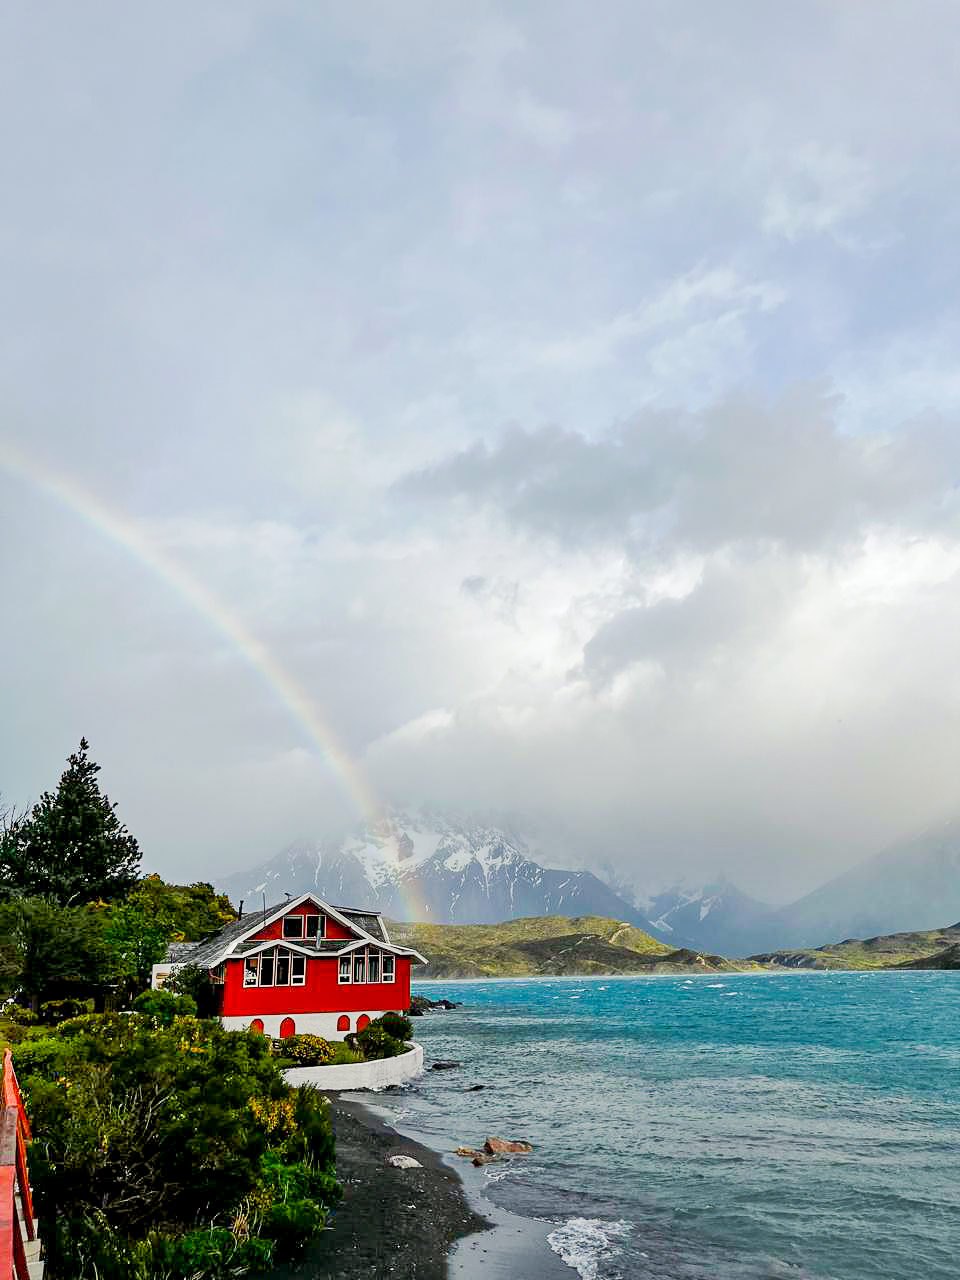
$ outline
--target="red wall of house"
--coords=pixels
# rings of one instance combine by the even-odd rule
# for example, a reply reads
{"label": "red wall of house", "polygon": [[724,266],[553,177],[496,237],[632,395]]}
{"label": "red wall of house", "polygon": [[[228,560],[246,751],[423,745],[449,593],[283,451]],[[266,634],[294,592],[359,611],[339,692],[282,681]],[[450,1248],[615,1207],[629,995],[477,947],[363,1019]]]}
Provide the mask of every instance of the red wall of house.
{"label": "red wall of house", "polygon": [[[330,916],[326,916],[325,938],[336,940],[343,939],[351,939],[356,936]],[[259,940],[282,939],[282,916],[250,937]],[[319,906],[306,902],[284,914],[296,915],[317,914],[321,912]]]}
{"label": "red wall of house", "polygon": [[338,980],[338,961],[336,956],[326,957],[308,957],[306,967],[306,986],[243,987],[243,960],[235,959],[226,961],[221,1014],[225,1016],[254,1016],[277,1013],[335,1013],[372,1010],[394,1010],[405,1012],[410,1007],[411,957],[395,957],[396,979],[395,983],[363,984],[340,984]]}

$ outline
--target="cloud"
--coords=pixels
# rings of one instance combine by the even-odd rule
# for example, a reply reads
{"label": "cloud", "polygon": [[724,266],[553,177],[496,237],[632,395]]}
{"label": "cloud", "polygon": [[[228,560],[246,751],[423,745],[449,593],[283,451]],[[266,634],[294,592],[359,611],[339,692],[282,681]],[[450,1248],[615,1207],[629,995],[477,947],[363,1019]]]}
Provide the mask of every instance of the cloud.
{"label": "cloud", "polygon": [[[955,806],[958,413],[956,293],[943,254],[955,231],[959,30],[936,0],[871,9],[815,2],[797,20],[781,7],[752,3],[735,12],[613,2],[583,19],[560,6],[343,5],[169,4],[132,19],[129,5],[107,0],[94,27],[77,6],[19,6],[6,21],[0,112],[9,123],[0,241],[5,283],[0,339],[4,432],[37,463],[85,486],[194,574],[259,639],[386,797],[526,812],[570,863],[602,861],[634,879],[657,867],[727,872],[785,894]],[[0,473],[0,590],[9,605],[0,670],[0,792],[20,805],[50,785],[82,732],[90,737],[108,789],[160,870],[185,877],[249,863],[352,815],[347,792],[296,718],[219,631],[78,511],[8,473]]]}
{"label": "cloud", "polygon": [[876,520],[947,521],[953,518],[952,496],[960,455],[956,433],[931,423],[894,431],[850,436],[838,427],[837,397],[816,387],[797,387],[773,405],[742,397],[729,399],[698,414],[646,413],[596,439],[555,427],[509,430],[498,442],[478,444],[398,482],[398,490],[414,500],[488,504],[513,525],[547,533],[565,542],[618,537],[638,549],[662,544],[707,551],[732,544],[772,542],[803,550],[842,545]]}
{"label": "cloud", "polygon": [[764,232],[793,242],[805,236],[829,234],[839,238],[843,229],[866,211],[874,194],[875,180],[868,162],[839,148],[809,143],[798,150],[767,195],[761,224]]}

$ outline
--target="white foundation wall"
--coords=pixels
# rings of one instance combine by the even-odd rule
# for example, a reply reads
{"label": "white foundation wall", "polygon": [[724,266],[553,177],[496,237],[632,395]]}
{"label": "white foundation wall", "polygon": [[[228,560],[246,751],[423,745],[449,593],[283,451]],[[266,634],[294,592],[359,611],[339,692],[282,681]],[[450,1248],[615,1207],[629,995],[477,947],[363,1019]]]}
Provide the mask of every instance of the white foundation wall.
{"label": "white foundation wall", "polygon": [[[288,1017],[294,1022],[295,1034],[308,1034],[317,1035],[332,1041],[341,1041],[348,1032],[356,1032],[358,1019],[365,1016],[372,1021],[388,1011],[382,1010],[368,1010],[346,1014],[330,1013],[263,1014],[258,1016],[263,1025],[264,1033],[274,1038],[279,1038],[281,1025]],[[253,1020],[252,1016],[227,1016],[219,1019],[226,1030],[248,1030]],[[338,1019],[342,1016],[350,1017],[350,1028],[343,1030],[337,1030]]]}
{"label": "white foundation wall", "polygon": [[291,1068],[283,1072],[285,1082],[294,1086],[311,1085],[321,1090],[378,1090],[402,1083],[423,1073],[424,1050],[421,1045],[412,1042],[407,1052],[392,1058],[361,1063],[314,1067]]}

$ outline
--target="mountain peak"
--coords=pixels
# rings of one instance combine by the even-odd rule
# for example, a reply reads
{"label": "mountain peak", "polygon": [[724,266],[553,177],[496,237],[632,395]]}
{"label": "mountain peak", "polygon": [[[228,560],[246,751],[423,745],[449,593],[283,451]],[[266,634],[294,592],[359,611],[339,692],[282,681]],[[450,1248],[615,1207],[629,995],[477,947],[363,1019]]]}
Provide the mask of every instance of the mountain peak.
{"label": "mountain peak", "polygon": [[378,820],[362,826],[342,840],[290,846],[281,856],[226,881],[222,887],[236,899],[272,886],[295,893],[312,889],[325,899],[370,905],[398,919],[423,919],[441,923],[494,923],[519,917],[557,914],[607,916],[649,930],[650,922],[590,872],[547,869],[534,859],[524,841],[485,815],[466,815],[423,809],[416,814],[392,811]]}

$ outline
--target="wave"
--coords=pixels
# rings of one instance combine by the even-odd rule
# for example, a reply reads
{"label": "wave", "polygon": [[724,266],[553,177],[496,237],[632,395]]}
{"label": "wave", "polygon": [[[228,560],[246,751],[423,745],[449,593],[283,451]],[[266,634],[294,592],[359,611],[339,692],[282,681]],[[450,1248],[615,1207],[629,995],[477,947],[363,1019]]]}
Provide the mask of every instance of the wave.
{"label": "wave", "polygon": [[624,1220],[612,1221],[583,1218],[572,1218],[563,1222],[547,1235],[547,1239],[552,1249],[569,1266],[573,1267],[584,1280],[598,1280],[600,1262],[618,1255],[622,1251],[616,1241],[627,1236],[631,1230],[631,1224]]}

